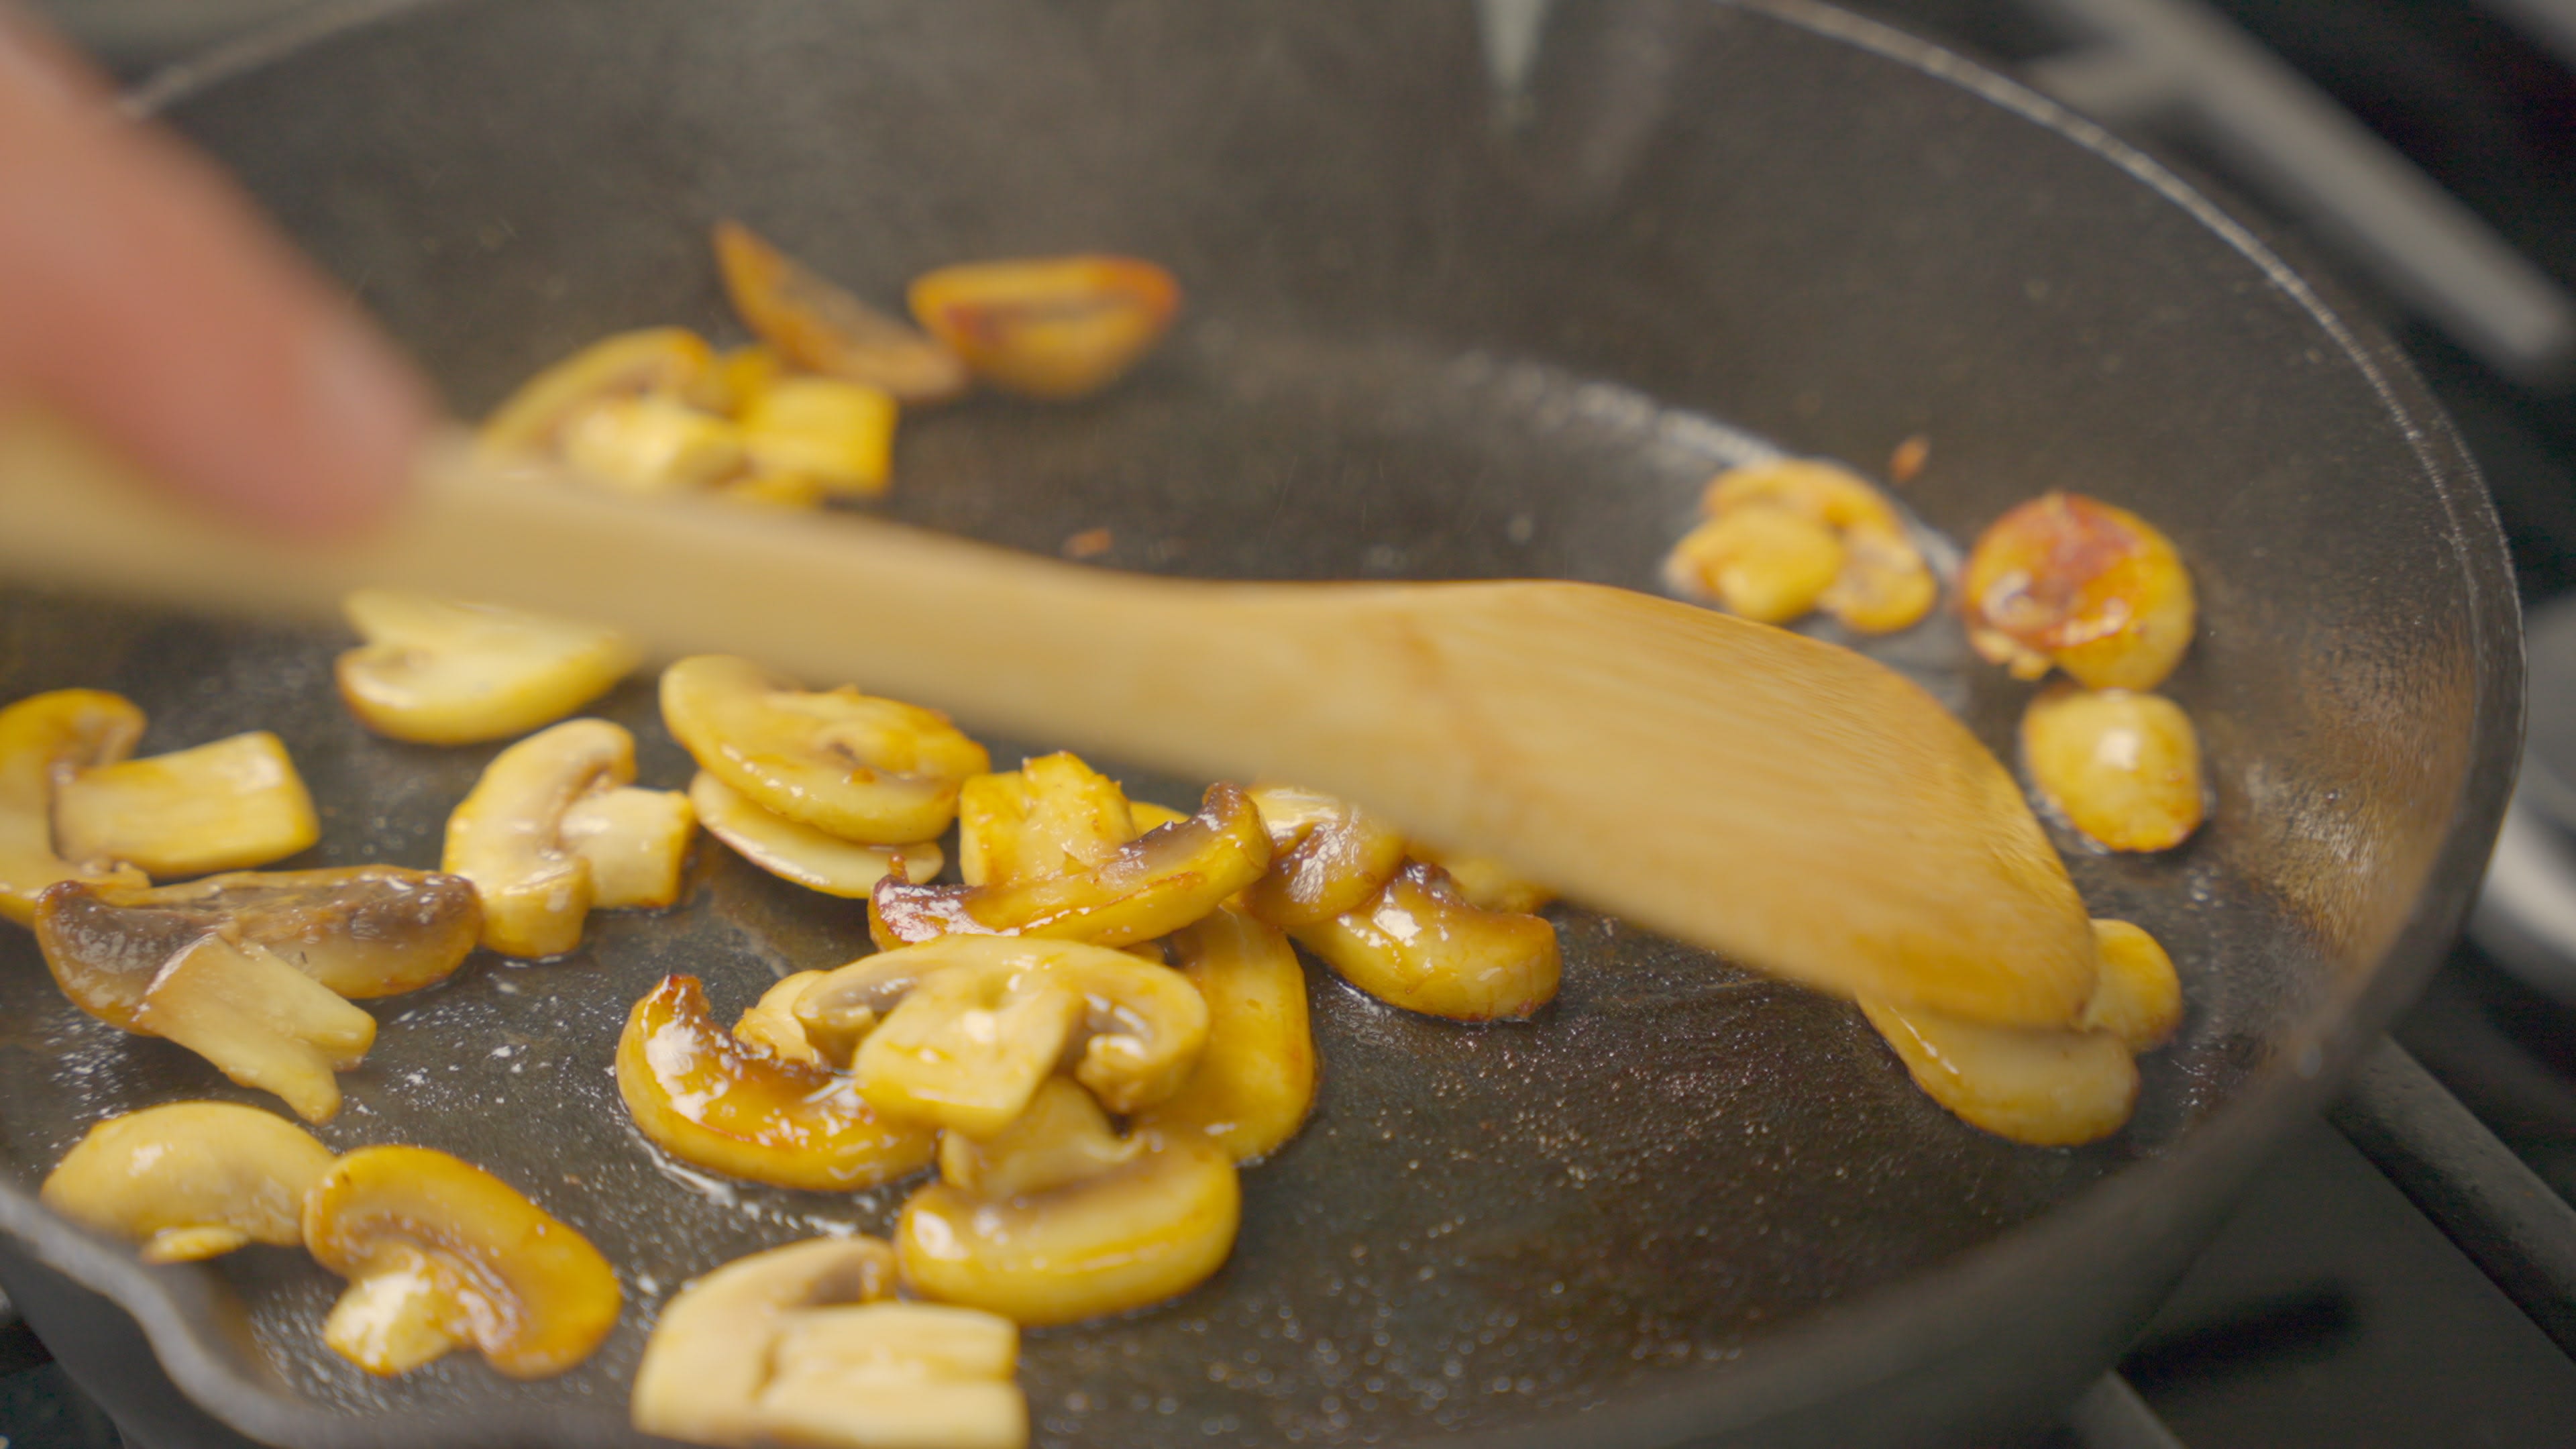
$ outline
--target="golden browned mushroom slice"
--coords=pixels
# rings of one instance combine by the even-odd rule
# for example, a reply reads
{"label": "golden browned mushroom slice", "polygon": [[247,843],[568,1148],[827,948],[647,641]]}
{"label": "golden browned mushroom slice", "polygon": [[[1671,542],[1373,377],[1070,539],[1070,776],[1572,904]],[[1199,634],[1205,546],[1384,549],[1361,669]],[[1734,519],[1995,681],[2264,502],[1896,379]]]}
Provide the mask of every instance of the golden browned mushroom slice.
{"label": "golden browned mushroom slice", "polygon": [[906,1176],[929,1162],[935,1142],[930,1129],[878,1115],[861,1095],[856,1083],[822,1065],[781,1055],[760,1043],[726,1031],[712,1019],[698,979],[674,974],[636,1003],[619,1042],[615,1064],[620,1091],[640,1131],[682,1160],[738,1178],[815,1191],[852,1191]]}
{"label": "golden browned mushroom slice", "polygon": [[1559,982],[1560,952],[1554,926],[1541,917],[1482,910],[1467,903],[1438,868],[1415,861],[1359,910],[1293,929],[1291,934],[1357,987],[1390,1004],[1431,1015],[1469,1021],[1526,1017],[1553,999]]}
{"label": "golden browned mushroom slice", "polygon": [[1111,853],[1095,867],[1018,883],[963,887],[915,886],[888,879],[878,885],[870,905],[870,931],[881,946],[922,942],[949,934],[1016,934],[1123,947],[1157,938],[1205,916],[1227,897],[1258,880],[1270,861],[1270,837],[1248,795],[1222,782],[1207,789],[1200,813],[1185,822],[1156,829]]}
{"label": "golden browned mushroom slice", "polygon": [[1832,530],[1802,514],[1777,506],[1751,504],[1703,521],[1681,539],[1666,558],[1663,569],[1666,585],[1684,597],[1718,603],[1730,612],[1759,623],[1788,624],[1812,612],[1844,568],[1846,548]]}
{"label": "golden browned mushroom slice", "polygon": [[2182,707],[2159,695],[2117,689],[2090,691],[2062,681],[2042,691],[2026,708],[2020,731],[2024,762],[2043,804],[2094,841],[2113,850],[2143,852],[2170,849],[2186,840],[2202,822],[2205,796],[2196,732]]}
{"label": "golden browned mushroom slice", "polygon": [[579,946],[587,912],[617,896],[639,904],[666,903],[676,896],[678,870],[694,820],[684,801],[634,801],[621,790],[633,779],[633,740],[627,730],[605,720],[576,719],[551,727],[502,751],[449,819],[441,868],[473,882],[483,907],[482,945],[503,955],[530,958],[563,954]]}
{"label": "golden browned mushroom slice", "polygon": [[[794,1010],[806,987],[825,979],[829,973],[811,970],[793,973],[774,983],[737,1021],[733,1033],[744,1042],[764,1048],[786,1060],[825,1066],[833,1066],[809,1037]],[[847,1051],[841,1055],[845,1064]]]}
{"label": "golden browned mushroom slice", "polygon": [[1249,792],[1271,841],[1272,855],[1264,876],[1243,891],[1243,905],[1253,915],[1276,926],[1295,927],[1329,919],[1360,907],[1380,892],[1405,864],[1405,839],[1385,822],[1355,805],[1318,792],[1273,784]]}
{"label": "golden browned mushroom slice", "polygon": [[332,1164],[332,1154],[308,1133],[270,1113],[222,1102],[182,1102],[110,1117],[94,1125],[45,1178],[40,1194],[46,1205],[76,1223],[138,1243],[143,1262],[159,1264],[202,1260],[254,1242],[280,1246],[300,1245],[302,1199]]}
{"label": "golden browned mushroom slice", "polygon": [[1068,400],[1099,390],[1123,376],[1157,344],[1179,311],[1182,293],[1171,273],[1147,261],[1118,256],[1077,256],[970,263],[941,268],[917,277],[907,290],[910,309],[921,325],[962,359],[975,376],[1003,390],[1042,400]]}
{"label": "golden browned mushroom slice", "polygon": [[700,770],[690,785],[689,796],[701,825],[751,863],[776,876],[825,894],[866,900],[879,880],[893,877],[920,884],[933,879],[944,865],[944,853],[935,840],[890,847],[855,844],[762,809],[711,773]]}
{"label": "golden browned mushroom slice", "polygon": [[2139,1081],[2130,1046],[2112,1032],[2008,1028],[1970,1022],[1931,1011],[1863,998],[1858,1002],[1868,1021],[1886,1040],[1917,1085],[1938,1104],[1973,1126],[2025,1145],[2068,1148],[2097,1140],[2120,1130],[2133,1112]]}
{"label": "golden browned mushroom slice", "polygon": [[962,787],[958,813],[960,874],[967,886],[1023,884],[1097,866],[1143,832],[1121,787],[1067,751],[1024,761],[1021,771],[976,776]]}
{"label": "golden browned mushroom slice", "polygon": [[582,1235],[491,1174],[443,1152],[408,1146],[379,1146],[340,1157],[303,1201],[303,1239],[321,1265],[351,1281],[324,1326],[325,1343],[364,1370],[379,1375],[401,1374],[463,1346],[474,1346],[497,1372],[521,1380],[559,1375],[585,1359],[611,1331],[622,1305],[622,1294],[608,1263]]}
{"label": "golden browned mushroom slice", "polygon": [[1240,1163],[1264,1157],[1295,1135],[1311,1109],[1317,1086],[1317,1059],[1310,1026],[1305,972],[1283,932],[1232,908],[1223,908],[1174,937],[1185,975],[1207,1004],[1208,1038],[1197,1067],[1176,1095],[1135,1115],[1134,1129],[1174,1137],[1194,1135],[1219,1144]]}
{"label": "golden browned mushroom slice", "polygon": [[472,884],[456,876],[383,865],[306,871],[229,873],[162,888],[74,883],[47,892],[35,924],[45,957],[69,997],[108,1020],[139,1002],[146,984],[178,950],[218,928],[236,940],[261,945],[339,996],[362,1000],[417,990],[451,974],[475,945],[481,911]]}
{"label": "golden browned mushroom slice", "polygon": [[1518,873],[1507,863],[1494,857],[1439,849],[1417,840],[1409,843],[1409,856],[1447,872],[1458,893],[1470,904],[1484,910],[1516,914],[1534,914],[1555,900],[1555,891]]}
{"label": "golden browned mushroom slice", "polygon": [[1016,1363],[1017,1331],[1007,1320],[972,1310],[889,1302],[896,1274],[891,1248],[875,1238],[811,1239],[738,1259],[689,1284],[663,1308],[636,1374],[630,1414],[637,1429],[668,1438],[738,1449],[775,1443],[853,1449],[1017,1449],[1026,1439],[1026,1406],[1010,1380]]}
{"label": "golden browned mushroom slice", "polygon": [[1200,1284],[1226,1260],[1239,1226],[1240,1188],[1233,1159],[1221,1146],[1198,1137],[1118,1136],[1093,1097],[1063,1078],[1049,1078],[1018,1122],[981,1144],[951,1133],[941,1147],[942,1180],[916,1192],[903,1208],[894,1240],[905,1283],[926,1297],[996,1312],[1029,1327],[1070,1323],[1162,1302]]}
{"label": "golden browned mushroom slice", "polygon": [[329,1121],[342,1101],[335,1073],[355,1068],[371,1045],[377,1027],[374,1019],[256,943],[229,940],[222,932],[210,932],[174,955],[149,982],[127,1021],[108,1020],[134,1031],[167,1039],[201,1056],[237,1084],[275,1094],[307,1122]]}
{"label": "golden browned mushroom slice", "polygon": [[904,403],[936,402],[962,393],[969,378],[964,363],[951,351],[909,325],[870,308],[843,289],[807,269],[737,222],[723,221],[714,230],[714,246],[726,292],[746,327],[789,361],[813,371],[878,388]]}
{"label": "golden browned mushroom slice", "polygon": [[54,838],[66,859],[127,862],[151,874],[185,876],[259,866],[299,853],[319,840],[319,824],[309,795],[278,736],[258,730],[177,752],[73,771],[57,787],[54,802]]}
{"label": "golden browned mushroom slice", "polygon": [[1961,573],[1960,592],[1970,642],[1983,657],[2022,678],[2037,678],[2054,665],[2091,689],[2151,690],[2165,679],[2187,649],[2196,625],[2196,604],[2189,574],[2168,538],[2134,513],[2081,495],[2053,491],[2008,511],[1980,536]]}
{"label": "golden browned mushroom slice", "polygon": [[2180,1026],[2184,1004],[2177,973],[2166,950],[2144,929],[2125,921],[2098,918],[2092,922],[2102,954],[2102,970],[2095,994],[2078,1023],[2085,1030],[2107,1032],[2123,1041],[2132,1052],[2147,1052],[2162,1046]]}
{"label": "golden browned mushroom slice", "polygon": [[639,662],[635,646],[614,630],[533,613],[389,590],[352,591],[342,602],[343,616],[365,643],[339,656],[335,672],[342,698],[364,725],[391,738],[427,744],[461,744],[509,738],[552,723],[604,693]]}
{"label": "golden browned mushroom slice", "polygon": [[808,478],[830,495],[874,498],[887,492],[899,408],[893,396],[872,386],[830,377],[792,377],[773,380],[750,399],[740,416],[743,447],[751,464],[761,476]]}
{"label": "golden browned mushroom slice", "polygon": [[38,894],[58,881],[81,879],[137,886],[147,883],[142,873],[128,865],[63,860],[54,846],[53,807],[57,780],[62,774],[125,760],[140,737],[146,724],[141,711],[120,696],[95,690],[58,690],[16,701],[0,711],[0,915],[24,925],[33,922]]}
{"label": "golden browned mushroom slice", "polygon": [[1909,627],[1925,616],[1938,597],[1937,581],[1894,507],[1876,487],[1846,469],[1820,460],[1785,458],[1729,469],[1712,480],[1702,502],[1709,519],[1679,544],[1666,563],[1667,581],[1680,593],[1717,600],[1731,611],[1761,622],[1786,623],[1818,607],[1859,633],[1885,633]]}
{"label": "golden browned mushroom slice", "polygon": [[559,453],[575,474],[633,495],[653,497],[705,489],[743,473],[751,463],[744,436],[737,424],[669,395],[648,394],[597,401],[573,414],[559,432]]}
{"label": "golden browned mushroom slice", "polygon": [[865,957],[802,989],[792,1007],[808,1038],[829,1060],[846,1060],[869,1102],[889,1115],[988,1136],[1018,1117],[1040,1082],[1062,1062],[1116,1111],[1132,1112],[1172,1096],[1196,1064],[1207,1034],[1208,1008],[1184,976],[1126,953],[1073,942],[961,935]]}
{"label": "golden browned mushroom slice", "polygon": [[702,388],[714,360],[705,340],[684,328],[666,327],[619,333],[599,341],[535,374],[487,418],[479,433],[479,445],[491,455],[553,455],[560,451],[566,426],[587,410],[609,400],[649,395],[675,396]]}
{"label": "golden browned mushroom slice", "polygon": [[684,659],[666,669],[660,682],[664,722],[701,766],[766,810],[858,844],[901,845],[937,837],[952,820],[961,783],[989,768],[988,754],[935,711],[861,694],[853,688],[811,693],[745,659],[712,655]]}

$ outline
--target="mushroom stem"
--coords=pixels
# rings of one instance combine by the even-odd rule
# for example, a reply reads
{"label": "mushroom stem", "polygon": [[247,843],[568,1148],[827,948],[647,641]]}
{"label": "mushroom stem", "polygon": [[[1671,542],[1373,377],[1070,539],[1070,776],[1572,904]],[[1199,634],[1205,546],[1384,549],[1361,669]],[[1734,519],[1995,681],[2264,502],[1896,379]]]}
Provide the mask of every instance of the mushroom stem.
{"label": "mushroom stem", "polygon": [[442,1280],[445,1276],[428,1257],[406,1248],[394,1250],[399,1264],[381,1267],[353,1283],[336,1303],[323,1326],[327,1346],[372,1374],[397,1375],[431,1362],[472,1341],[465,1307]]}
{"label": "mushroom stem", "polygon": [[240,1085],[274,1093],[307,1122],[329,1121],[338,1111],[341,1096],[334,1072],[355,1067],[373,1042],[375,1020],[258,944],[229,942],[221,933],[210,933],[172,957],[146,989],[134,1025],[195,1052]]}

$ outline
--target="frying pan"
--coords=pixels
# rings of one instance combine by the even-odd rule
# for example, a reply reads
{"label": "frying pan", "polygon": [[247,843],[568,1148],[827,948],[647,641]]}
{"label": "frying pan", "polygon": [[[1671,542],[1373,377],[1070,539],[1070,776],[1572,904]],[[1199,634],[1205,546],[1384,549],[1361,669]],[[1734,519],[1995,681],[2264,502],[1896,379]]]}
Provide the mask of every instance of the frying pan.
{"label": "frying pan", "polygon": [[[1557,575],[1646,587],[1713,467],[1778,448],[1876,464],[1909,435],[1932,443],[1906,505],[1953,539],[2046,487],[2079,487],[2161,522],[2197,573],[2205,624],[2171,691],[2199,721],[2214,787],[2213,823],[2176,853],[2114,859],[2060,839],[2094,912],[2142,921],[2173,949],[2191,1008],[2124,1134],[2082,1151],[2023,1150],[1960,1125],[1918,1095],[1854,1013],[1570,907],[1564,997],[1535,1022],[1470,1030],[1390,1011],[1315,973],[1324,1098],[1302,1137],[1249,1174],[1241,1245],[1213,1283],[1165,1308],[1028,1338],[1023,1376],[1042,1444],[1937,1443],[2045,1414],[2116,1358],[2270,1144],[2317,1107],[2450,940],[2497,822],[2519,727],[2518,622],[2498,533],[2469,461],[2390,345],[2175,175],[1992,73],[1860,19],[1797,1],[1616,0],[1555,8],[1532,55],[1451,0],[948,0],[459,0],[364,8],[162,83],[160,112],[220,158],[475,411],[542,362],[610,329],[672,321],[733,335],[703,249],[708,224],[736,215],[873,295],[950,259],[1099,248],[1159,258],[1189,287],[1188,318],[1161,354],[1112,394],[1056,408],[982,399],[906,419],[890,515],[1035,551],[1107,527],[1116,568],[1283,578]],[[70,1370],[154,1436],[135,1326],[188,1402],[249,1436],[300,1447],[633,1443],[622,1401],[654,1307],[690,1275],[768,1243],[888,1222],[899,1192],[830,1197],[722,1184],[658,1158],[625,1124],[608,1068],[626,1006],[666,970],[696,972],[731,1012],[777,975],[862,951],[858,912],[768,879],[709,847],[674,912],[601,916],[577,956],[530,967],[477,958],[450,984],[395,1002],[327,1143],[422,1142],[484,1163],[584,1230],[620,1267],[632,1308],[601,1354],[563,1379],[513,1386],[467,1359],[372,1383],[315,1342],[335,1281],[289,1251],[152,1271],[31,1204],[39,1176],[97,1115],[181,1096],[240,1096],[184,1052],[85,1020],[55,994],[23,935],[0,940],[0,1277]],[[365,736],[330,697],[332,638],[19,594],[7,600],[0,692],[103,685],[147,707],[154,750],[263,726],[285,735],[326,810],[314,863],[435,863],[440,822],[491,752],[413,748]],[[2027,691],[1968,659],[1948,611],[1871,649],[1917,675],[2002,751]],[[602,706],[641,735],[644,778],[672,785],[688,770],[636,682]],[[1195,783],[1126,772],[1141,797],[1186,804]],[[814,629],[901,629],[902,619],[813,619]]]}

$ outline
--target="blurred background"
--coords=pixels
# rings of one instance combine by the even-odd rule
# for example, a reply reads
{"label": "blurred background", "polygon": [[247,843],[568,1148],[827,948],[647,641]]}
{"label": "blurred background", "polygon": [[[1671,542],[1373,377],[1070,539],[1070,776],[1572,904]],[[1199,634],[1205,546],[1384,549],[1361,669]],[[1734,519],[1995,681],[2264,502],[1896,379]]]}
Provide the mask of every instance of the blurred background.
{"label": "blurred background", "polygon": [[[2375,315],[2434,388],[2480,462],[2508,532],[2531,625],[2531,740],[2513,814],[2474,930],[2395,1036],[2540,1181],[2494,1176],[2466,1119],[2398,1111],[2366,1087],[2283,1155],[2122,1367],[2150,1414],[2092,1400],[2032,1445],[2217,1449],[2576,1443],[2576,1259],[2576,1220],[2557,1199],[2483,1215],[2474,1200],[2576,1194],[2576,0],[1876,0],[1851,7],[1952,45],[2048,92],[2200,179]],[[231,38],[329,7],[328,0],[37,0],[56,22],[122,79],[135,82]],[[112,1422],[61,1378],[31,1334],[0,1330],[0,1449],[118,1446]],[[1552,0],[1481,0],[1491,51],[1543,25]]]}

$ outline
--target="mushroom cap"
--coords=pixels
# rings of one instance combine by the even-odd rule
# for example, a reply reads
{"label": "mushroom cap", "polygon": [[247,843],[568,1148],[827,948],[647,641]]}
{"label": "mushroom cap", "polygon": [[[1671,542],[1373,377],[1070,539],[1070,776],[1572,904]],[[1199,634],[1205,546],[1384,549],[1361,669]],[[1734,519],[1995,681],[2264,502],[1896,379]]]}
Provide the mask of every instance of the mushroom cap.
{"label": "mushroom cap", "polygon": [[428,744],[459,744],[510,738],[559,720],[609,689],[639,661],[634,645],[611,629],[539,614],[392,590],[362,589],[343,599],[343,615],[365,643],[340,655],[334,670],[341,694],[355,715],[372,730],[393,738]]}
{"label": "mushroom cap", "polygon": [[564,816],[577,800],[593,791],[628,784],[634,777],[632,736],[622,727],[601,719],[568,720],[518,742],[498,754],[448,821],[441,869],[473,881],[484,910],[481,944],[504,955],[531,958],[563,954],[577,948],[595,894],[589,864],[562,839]]}
{"label": "mushroom cap", "polygon": [[94,1125],[45,1178],[40,1194],[47,1206],[82,1225],[144,1244],[145,1262],[195,1261],[252,1241],[289,1247],[301,1242],[301,1210],[305,1194],[333,1164],[330,1151],[304,1130],[268,1112],[223,1102],[180,1102],[111,1117]]}
{"label": "mushroom cap", "polygon": [[1289,927],[1332,918],[1366,904],[1404,865],[1407,841],[1393,826],[1359,807],[1335,797],[1293,787],[1267,786],[1248,791],[1272,843],[1272,857],[1263,876],[1242,892],[1245,910],[1274,925]]}
{"label": "mushroom cap", "polygon": [[776,876],[828,895],[865,900],[879,880],[893,875],[917,884],[933,879],[946,861],[936,840],[898,846],[857,845],[764,809],[708,771],[699,771],[687,792],[702,825],[751,863]]}

